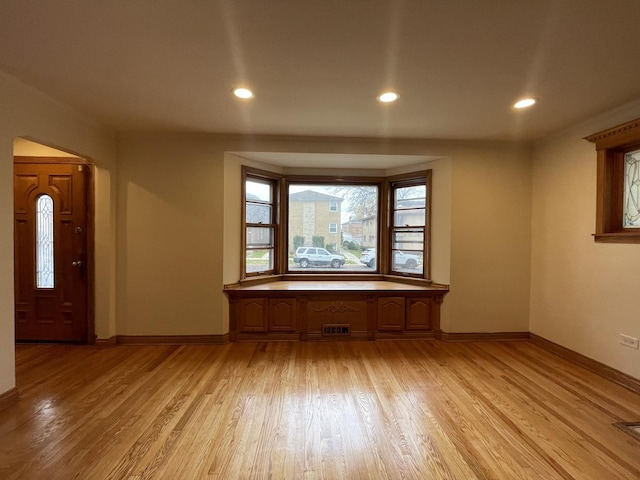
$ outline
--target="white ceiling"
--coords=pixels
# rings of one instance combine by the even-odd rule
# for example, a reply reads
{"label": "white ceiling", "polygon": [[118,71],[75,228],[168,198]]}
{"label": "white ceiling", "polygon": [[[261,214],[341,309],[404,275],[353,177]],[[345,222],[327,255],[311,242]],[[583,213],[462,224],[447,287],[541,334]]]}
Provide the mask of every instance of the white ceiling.
{"label": "white ceiling", "polygon": [[[640,0],[371,0],[151,0],[0,0],[0,69],[121,131],[190,131],[226,133],[530,141],[640,97]],[[523,94],[539,97],[540,103],[528,111],[514,111],[510,105]],[[399,91],[402,97],[393,105],[378,104],[374,98],[387,87]],[[243,102],[231,96],[231,89],[238,85],[250,86],[257,97]]]}

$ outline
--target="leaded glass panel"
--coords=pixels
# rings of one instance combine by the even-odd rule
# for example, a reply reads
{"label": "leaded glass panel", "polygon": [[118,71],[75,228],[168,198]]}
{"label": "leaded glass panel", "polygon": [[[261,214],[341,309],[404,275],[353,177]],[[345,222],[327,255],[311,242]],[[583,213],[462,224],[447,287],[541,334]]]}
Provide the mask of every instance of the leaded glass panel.
{"label": "leaded glass panel", "polygon": [[36,201],[36,288],[54,288],[54,234],[53,230],[54,222],[54,216],[53,199],[47,195],[40,195]]}
{"label": "leaded glass panel", "polygon": [[624,185],[623,218],[623,226],[626,228],[640,228],[640,150],[625,154],[624,169],[624,176],[625,180]]}

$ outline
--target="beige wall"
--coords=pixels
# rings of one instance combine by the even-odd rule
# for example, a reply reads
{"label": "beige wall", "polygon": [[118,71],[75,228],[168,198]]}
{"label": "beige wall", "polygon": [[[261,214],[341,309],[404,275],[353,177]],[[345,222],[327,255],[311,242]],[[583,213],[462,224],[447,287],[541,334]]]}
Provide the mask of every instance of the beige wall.
{"label": "beige wall", "polygon": [[[32,139],[40,143],[86,157],[94,161],[97,169],[96,182],[96,236],[102,240],[96,246],[96,256],[99,260],[96,266],[96,303],[100,308],[96,315],[96,330],[106,335],[115,333],[115,297],[112,289],[115,279],[113,275],[115,247],[112,222],[114,202],[110,178],[116,167],[116,141],[114,133],[56,101],[21,83],[13,77],[0,73],[0,175],[0,394],[15,387],[13,268],[13,168],[14,140],[19,137]],[[29,150],[17,152],[30,154]]]}
{"label": "beige wall", "polygon": [[471,147],[454,158],[452,175],[451,292],[446,300],[451,306],[451,322],[444,330],[452,332],[491,332],[528,331],[528,319],[529,289],[522,287],[530,283],[530,266],[531,164],[530,151],[514,145],[499,149],[479,146]]}
{"label": "beige wall", "polygon": [[534,333],[640,379],[640,352],[618,344],[620,332],[640,339],[640,317],[638,306],[638,286],[640,282],[640,245],[595,243],[592,236],[595,230],[596,156],[594,145],[582,139],[588,135],[640,117],[640,102],[635,102],[609,114],[592,120],[538,144],[535,149],[533,167],[532,264],[530,329]]}
{"label": "beige wall", "polygon": [[[444,158],[428,165],[434,167],[434,281],[451,283],[452,294],[446,299],[442,325],[449,331],[526,331],[528,327],[530,204],[530,152],[509,144],[460,144],[456,142],[370,142],[366,140],[226,137],[211,135],[124,135],[121,144],[121,163],[118,173],[118,335],[154,335],[220,334],[228,332],[227,301],[221,290],[223,285],[236,282],[240,276],[241,163],[282,172],[278,167],[243,160],[241,152],[277,152],[433,155]],[[391,166],[384,174],[397,174],[403,171]],[[459,201],[452,201],[456,193],[464,197]]]}
{"label": "beige wall", "polygon": [[[432,240],[432,277],[434,281],[450,285],[450,292],[443,303],[441,324],[444,331],[453,333],[468,332],[519,332],[528,331],[530,239],[531,187],[531,152],[526,147],[508,143],[484,143],[473,142],[449,144],[438,152],[449,152],[450,157],[418,166],[433,169]],[[391,170],[390,174],[406,173],[409,168]]]}
{"label": "beige wall", "polygon": [[191,135],[150,135],[146,136],[124,136],[120,144],[120,166],[118,171],[117,276],[117,334],[122,335],[200,335],[224,333],[221,317],[222,293],[223,234],[222,229],[224,184],[223,153],[216,144],[205,136]]}

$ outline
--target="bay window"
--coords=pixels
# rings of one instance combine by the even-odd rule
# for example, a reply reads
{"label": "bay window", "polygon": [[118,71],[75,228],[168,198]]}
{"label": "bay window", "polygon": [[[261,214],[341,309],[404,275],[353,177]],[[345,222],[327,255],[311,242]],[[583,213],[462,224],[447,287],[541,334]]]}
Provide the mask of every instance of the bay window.
{"label": "bay window", "polygon": [[259,275],[306,274],[332,274],[343,275],[356,274],[399,275],[429,280],[429,258],[431,175],[429,171],[389,178],[367,177],[355,177],[287,176],[243,167],[243,278]]}

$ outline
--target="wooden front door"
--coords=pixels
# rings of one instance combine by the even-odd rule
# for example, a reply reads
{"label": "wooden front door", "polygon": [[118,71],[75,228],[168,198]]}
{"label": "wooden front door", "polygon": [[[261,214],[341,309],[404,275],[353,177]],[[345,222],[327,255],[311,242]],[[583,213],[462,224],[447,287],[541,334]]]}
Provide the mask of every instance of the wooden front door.
{"label": "wooden front door", "polygon": [[88,329],[87,308],[88,291],[87,276],[87,165],[64,163],[23,163],[29,159],[17,156],[14,165],[14,210],[15,308],[16,340],[87,342]]}

